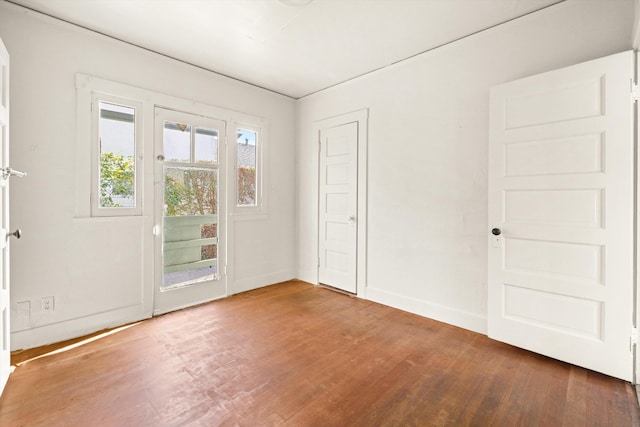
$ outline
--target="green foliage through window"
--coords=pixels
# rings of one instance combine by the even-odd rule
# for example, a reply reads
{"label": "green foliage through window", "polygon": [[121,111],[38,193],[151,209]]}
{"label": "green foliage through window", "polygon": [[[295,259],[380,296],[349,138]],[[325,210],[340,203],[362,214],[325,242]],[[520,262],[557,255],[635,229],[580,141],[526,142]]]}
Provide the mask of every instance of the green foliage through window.
{"label": "green foliage through window", "polygon": [[238,166],[238,205],[242,206],[249,205],[255,205],[256,201],[256,171],[255,167]]}
{"label": "green foliage through window", "polygon": [[130,207],[134,205],[134,186],[135,174],[134,169],[135,161],[133,156],[125,156],[119,153],[109,152],[102,152],[100,160],[100,207]]}
{"label": "green foliage through window", "polygon": [[188,215],[204,215],[217,213],[217,171],[211,169],[177,168],[170,167],[165,169],[165,215],[169,216]]}

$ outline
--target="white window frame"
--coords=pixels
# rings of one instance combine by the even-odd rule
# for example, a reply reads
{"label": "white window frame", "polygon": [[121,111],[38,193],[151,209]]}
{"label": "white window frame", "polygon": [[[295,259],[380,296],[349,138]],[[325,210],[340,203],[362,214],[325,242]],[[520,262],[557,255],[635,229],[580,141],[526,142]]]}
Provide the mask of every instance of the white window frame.
{"label": "white window frame", "polygon": [[[154,160],[151,149],[142,145],[153,141],[154,107],[160,107],[220,119],[227,123],[227,142],[226,169],[228,202],[227,214],[231,221],[244,221],[263,220],[267,218],[269,197],[269,124],[266,118],[230,110],[103,79],[79,73],[76,76],[77,102],[76,189],[75,218],[94,218],[92,206],[93,181],[97,183],[97,178],[92,178],[93,166],[91,159],[97,158],[91,143],[91,138],[96,138],[92,133],[98,126],[93,124],[94,117],[91,108],[94,94],[103,95],[105,100],[114,99],[126,105],[136,105],[141,109],[137,118],[140,122],[140,141],[144,141],[135,148],[141,150],[138,159],[138,177],[144,178],[135,182],[140,186],[136,195],[142,198],[137,206],[141,213],[129,209],[128,213],[118,208],[119,215],[112,215],[113,218],[131,216],[148,215],[147,197],[153,193],[153,182]],[[257,131],[259,139],[257,150],[257,169],[256,174],[258,181],[256,190],[257,206],[237,206],[237,149],[232,149],[228,144],[237,143],[237,138],[231,139],[231,132],[239,128]]]}
{"label": "white window frame", "polygon": [[[91,121],[91,216],[95,217],[110,216],[133,216],[142,215],[142,201],[144,166],[142,161],[144,149],[144,136],[142,123],[143,111],[143,104],[138,101],[92,91]],[[100,102],[135,108],[134,125],[135,140],[134,161],[134,207],[100,207],[99,181],[100,177],[99,118],[100,110],[99,106]]]}
{"label": "white window frame", "polygon": [[[264,119],[259,122],[244,119],[235,120],[231,123],[233,135],[233,147],[231,156],[233,163],[233,182],[230,189],[233,193],[232,214],[236,220],[244,220],[265,219],[267,212],[266,196],[267,182],[267,167],[264,155],[267,149],[268,123]],[[256,205],[238,205],[238,162],[237,131],[240,129],[255,132],[257,136],[256,141]]]}

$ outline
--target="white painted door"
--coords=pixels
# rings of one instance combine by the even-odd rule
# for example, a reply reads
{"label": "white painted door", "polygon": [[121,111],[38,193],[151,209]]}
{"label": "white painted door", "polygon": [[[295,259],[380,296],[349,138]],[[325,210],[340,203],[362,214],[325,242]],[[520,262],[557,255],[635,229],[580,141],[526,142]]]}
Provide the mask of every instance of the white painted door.
{"label": "white painted door", "polygon": [[[8,240],[9,220],[9,177],[4,172],[8,170],[9,150],[9,53],[0,39],[0,167],[3,168],[0,175],[0,347],[0,395],[7,382],[10,372],[10,309],[9,252],[10,244]],[[16,237],[19,237],[19,232],[16,232]]]}
{"label": "white painted door", "polygon": [[616,377],[631,381],[633,360],[630,345],[633,301],[634,187],[633,106],[631,92],[633,52],[626,52],[493,87],[490,98],[489,199],[488,331],[491,338]]}
{"label": "white painted door", "polygon": [[226,296],[225,249],[225,186],[223,169],[225,156],[226,127],[223,121],[192,114],[157,108],[155,114],[156,162],[155,176],[156,214],[156,280],[154,306],[154,314],[164,313]]}
{"label": "white painted door", "polygon": [[357,209],[358,121],[320,129],[319,232],[319,282],[352,293],[356,293],[357,239]]}

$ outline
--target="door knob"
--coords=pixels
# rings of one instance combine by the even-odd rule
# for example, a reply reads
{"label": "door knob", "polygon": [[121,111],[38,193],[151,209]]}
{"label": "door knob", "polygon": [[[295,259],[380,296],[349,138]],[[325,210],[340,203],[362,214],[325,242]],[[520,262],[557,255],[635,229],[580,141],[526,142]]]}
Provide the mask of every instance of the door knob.
{"label": "door knob", "polygon": [[350,216],[348,219],[349,224],[353,224],[355,221],[355,216]]}
{"label": "door knob", "polygon": [[27,173],[18,171],[11,168],[11,167],[8,167],[4,168],[0,168],[0,171],[4,180],[12,176],[20,177],[24,177],[28,174]]}
{"label": "door knob", "polygon": [[12,237],[12,236],[18,238],[16,239],[20,239],[22,235],[22,233],[20,229],[16,229],[15,231],[11,233],[12,232],[7,232],[7,238]]}
{"label": "door knob", "polygon": [[499,236],[501,233],[501,229],[497,228],[493,228],[491,231],[492,234],[496,236]]}

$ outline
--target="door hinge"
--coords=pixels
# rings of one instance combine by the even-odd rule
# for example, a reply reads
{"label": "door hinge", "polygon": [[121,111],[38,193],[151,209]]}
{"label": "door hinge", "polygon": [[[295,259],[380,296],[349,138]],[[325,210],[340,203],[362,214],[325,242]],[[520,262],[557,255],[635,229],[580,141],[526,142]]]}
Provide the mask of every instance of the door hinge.
{"label": "door hinge", "polygon": [[632,351],[633,346],[638,344],[638,328],[636,327],[632,327],[631,331],[630,342],[630,350]]}
{"label": "door hinge", "polygon": [[636,102],[640,99],[640,85],[636,84],[632,82],[631,85],[631,91],[632,99],[635,103]]}
{"label": "door hinge", "polygon": [[318,256],[317,263],[317,267],[320,267],[321,265],[321,261],[319,257]]}

